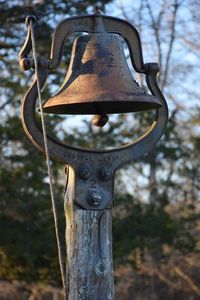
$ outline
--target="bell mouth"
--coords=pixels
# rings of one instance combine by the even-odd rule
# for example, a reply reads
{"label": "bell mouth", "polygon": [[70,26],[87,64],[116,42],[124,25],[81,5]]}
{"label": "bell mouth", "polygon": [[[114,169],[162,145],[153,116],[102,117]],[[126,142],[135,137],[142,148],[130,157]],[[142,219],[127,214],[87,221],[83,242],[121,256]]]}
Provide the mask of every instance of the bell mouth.
{"label": "bell mouth", "polygon": [[135,112],[141,112],[143,111],[159,109],[161,106],[160,100],[156,97],[150,94],[140,93],[135,94],[123,93],[115,93],[111,94],[106,92],[97,94],[96,94],[95,98],[92,94],[71,95],[66,95],[69,97],[59,97],[59,93],[57,96],[51,98],[44,103],[43,110],[45,113],[60,114],[75,114],[79,115],[108,114],[128,113]]}
{"label": "bell mouth", "polygon": [[103,100],[105,101],[101,101],[90,103],[85,103],[65,104],[53,105],[45,107],[44,105],[43,111],[46,113],[57,114],[74,114],[79,115],[108,114],[112,114],[125,113],[145,111],[159,109],[161,106],[161,104],[142,101],[134,101],[134,103],[130,103],[129,101],[107,101]]}

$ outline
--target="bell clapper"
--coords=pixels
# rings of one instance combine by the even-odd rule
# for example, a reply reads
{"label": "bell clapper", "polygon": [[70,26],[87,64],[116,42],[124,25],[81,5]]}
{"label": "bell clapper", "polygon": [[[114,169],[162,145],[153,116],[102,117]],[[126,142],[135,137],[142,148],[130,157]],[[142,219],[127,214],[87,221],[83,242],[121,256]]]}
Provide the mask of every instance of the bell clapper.
{"label": "bell clapper", "polygon": [[97,127],[103,127],[107,123],[109,119],[107,115],[105,114],[103,115],[94,115],[92,119],[92,124]]}

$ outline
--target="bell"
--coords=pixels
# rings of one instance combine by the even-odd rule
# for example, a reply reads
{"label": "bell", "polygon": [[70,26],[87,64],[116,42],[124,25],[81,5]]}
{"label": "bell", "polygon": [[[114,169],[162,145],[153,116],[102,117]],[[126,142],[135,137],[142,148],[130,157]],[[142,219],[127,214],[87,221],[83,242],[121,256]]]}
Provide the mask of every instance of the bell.
{"label": "bell", "polygon": [[133,78],[128,66],[123,49],[121,38],[117,34],[105,33],[94,33],[92,34],[82,35],[75,40],[73,45],[71,59],[67,74],[63,84],[55,96],[46,101],[44,105],[44,112],[48,113],[63,114],[93,114],[102,115],[118,113],[142,111],[156,109],[162,106],[159,100],[155,96],[148,94],[140,88]]}

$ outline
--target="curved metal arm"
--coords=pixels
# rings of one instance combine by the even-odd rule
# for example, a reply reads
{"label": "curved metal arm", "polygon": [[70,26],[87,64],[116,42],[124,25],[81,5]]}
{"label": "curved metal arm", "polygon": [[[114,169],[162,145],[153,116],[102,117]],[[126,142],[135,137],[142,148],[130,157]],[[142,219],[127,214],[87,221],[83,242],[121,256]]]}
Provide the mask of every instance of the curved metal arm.
{"label": "curved metal arm", "polygon": [[[144,135],[134,142],[119,148],[99,151],[95,150],[84,149],[63,144],[53,139],[52,137],[48,136],[48,140],[50,156],[58,160],[75,167],[84,161],[92,161],[97,163],[102,163],[102,159],[112,164],[114,169],[115,170],[125,163],[139,158],[152,149],[160,138],[166,126],[168,115],[168,111],[166,102],[156,82],[156,77],[158,70],[157,64],[145,64],[147,74],[146,77],[147,83],[152,93],[160,99],[162,106],[157,112],[156,118],[149,130]],[[34,145],[40,150],[44,151],[44,145],[42,132],[39,125],[37,124],[35,115],[37,96],[38,98],[36,82],[35,79],[31,87],[30,87],[23,100],[21,113],[23,126],[27,135]],[[41,87],[43,87],[47,77],[47,62],[40,62],[39,68]]]}
{"label": "curved metal arm", "polygon": [[157,81],[157,74],[159,70],[158,64],[154,63],[149,63],[144,65],[145,70],[146,74],[146,80],[147,84],[153,95],[154,95],[160,100],[162,107],[157,110],[155,120],[147,132],[137,140],[130,144],[125,146],[118,149],[118,151],[122,151],[122,155],[121,165],[130,161],[135,160],[141,157],[152,150],[161,137],[165,129],[167,123],[168,117],[168,109],[166,101],[163,95],[158,86]]}
{"label": "curved metal arm", "polygon": [[110,17],[102,15],[96,15],[91,15],[76,17],[67,18],[60,23],[55,30],[53,36],[51,52],[50,59],[50,68],[57,68],[60,63],[63,51],[64,43],[67,37],[73,33],[78,32],[100,32],[104,30],[109,33],[115,33],[119,34],[124,37],[128,45],[133,66],[137,72],[143,73],[145,72],[140,39],[138,32],[134,26],[127,22],[123,20],[114,17]]}
{"label": "curved metal arm", "polygon": [[[25,95],[22,101],[21,110],[21,117],[22,123],[24,130],[28,137],[31,141],[39,150],[44,152],[44,142],[43,135],[41,127],[37,123],[35,114],[36,110],[36,104],[38,96],[37,85],[37,80],[35,77],[32,84]],[[56,141],[49,136],[48,135],[48,140],[49,152],[50,156],[63,162],[66,162],[64,154],[66,150],[66,147],[60,143]],[[38,66],[39,74],[40,84],[41,90],[46,82],[46,80],[48,73],[48,63],[46,59],[42,59],[40,58]]]}
{"label": "curved metal arm", "polygon": [[[104,209],[112,207],[113,194],[114,174],[117,169],[125,163],[139,158],[152,149],[156,144],[160,138],[166,126],[168,115],[168,111],[166,102],[157,84],[156,78],[159,70],[158,65],[152,63],[144,65],[140,40],[137,30],[130,24],[119,19],[98,15],[70,18],[63,21],[56,29],[53,40],[50,67],[52,68],[57,67],[61,59],[63,45],[66,37],[73,32],[79,31],[98,32],[106,31],[119,34],[124,37],[128,44],[133,65],[137,72],[145,73],[147,84],[152,94],[159,98],[162,106],[157,111],[155,120],[147,132],[137,140],[129,144],[119,148],[98,151],[81,148],[63,144],[49,136],[47,136],[49,152],[50,156],[64,163],[72,166],[75,170],[77,184],[76,185],[76,196],[74,201],[81,207],[87,209],[91,209],[90,200],[98,198],[100,202],[98,208],[96,206],[92,209]],[[39,150],[44,151],[44,141],[42,131],[36,120],[36,103],[38,96],[36,77],[33,83],[27,92],[23,100],[21,112],[23,126],[27,135],[32,142]],[[34,65],[26,55],[30,52],[31,48],[30,41],[30,32],[28,31],[27,38],[20,54],[20,60],[22,68],[26,70]],[[41,90],[45,83],[48,73],[49,62],[45,59],[40,58],[38,66],[40,84]]]}

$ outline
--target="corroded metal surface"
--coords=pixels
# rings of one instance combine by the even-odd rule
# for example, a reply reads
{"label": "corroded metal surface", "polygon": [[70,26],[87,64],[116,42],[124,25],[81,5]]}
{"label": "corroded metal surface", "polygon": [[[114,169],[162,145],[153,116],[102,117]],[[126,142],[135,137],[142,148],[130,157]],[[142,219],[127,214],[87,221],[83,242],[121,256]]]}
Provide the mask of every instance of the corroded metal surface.
{"label": "corroded metal surface", "polygon": [[66,77],[60,89],[56,95],[45,102],[43,111],[48,113],[63,114],[99,114],[103,115],[108,114],[130,112],[142,111],[160,108],[161,105],[159,99],[152,95],[150,95],[140,88],[133,78],[128,66],[123,47],[121,38],[118,34],[113,34],[105,33],[94,33],[81,36],[74,41],[71,55],[71,59]]}
{"label": "corroded metal surface", "polygon": [[57,68],[60,63],[62,55],[65,40],[73,33],[78,32],[82,32],[97,33],[103,31],[109,33],[115,33],[121,35],[126,41],[128,45],[133,66],[137,72],[143,73],[144,71],[143,65],[144,65],[140,38],[137,29],[127,21],[117,18],[104,15],[91,14],[93,15],[79,16],[78,18],[77,16],[68,18],[62,21],[56,28],[53,35],[52,46],[51,50],[50,63],[50,68]]}

